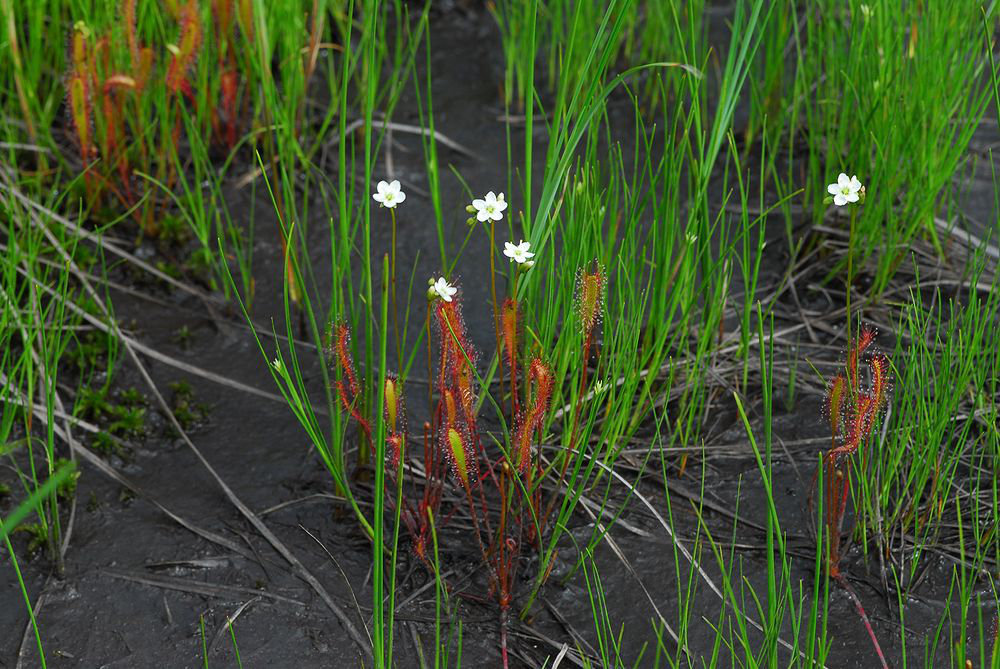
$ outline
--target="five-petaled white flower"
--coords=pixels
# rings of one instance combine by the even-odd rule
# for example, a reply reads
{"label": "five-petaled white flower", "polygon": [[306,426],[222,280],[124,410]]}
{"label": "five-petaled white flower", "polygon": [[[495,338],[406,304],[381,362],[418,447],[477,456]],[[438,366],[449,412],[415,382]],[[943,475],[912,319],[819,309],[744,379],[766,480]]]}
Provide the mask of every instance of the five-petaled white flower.
{"label": "five-petaled white flower", "polygon": [[498,221],[502,219],[502,212],[507,208],[507,204],[504,199],[504,195],[502,192],[498,195],[491,191],[487,193],[484,199],[474,199],[472,205],[477,213],[477,221],[484,222],[488,220]]}
{"label": "five-petaled white flower", "polygon": [[440,277],[432,285],[430,289],[446,302],[451,302],[458,289],[450,284],[448,282],[444,277]]}
{"label": "five-petaled white flower", "polygon": [[838,206],[843,206],[849,203],[859,202],[859,193],[862,189],[862,185],[856,176],[849,177],[844,173],[840,173],[837,182],[828,186],[828,192],[833,196],[834,204]]}
{"label": "five-petaled white flower", "polygon": [[375,201],[388,208],[394,208],[406,199],[406,194],[401,190],[401,186],[399,180],[393,180],[390,184],[383,180],[378,182],[377,187],[377,192],[372,196]]}
{"label": "five-petaled white flower", "polygon": [[530,243],[522,240],[517,246],[510,242],[505,242],[504,255],[519,264],[523,264],[528,263],[535,254],[529,251],[530,247]]}

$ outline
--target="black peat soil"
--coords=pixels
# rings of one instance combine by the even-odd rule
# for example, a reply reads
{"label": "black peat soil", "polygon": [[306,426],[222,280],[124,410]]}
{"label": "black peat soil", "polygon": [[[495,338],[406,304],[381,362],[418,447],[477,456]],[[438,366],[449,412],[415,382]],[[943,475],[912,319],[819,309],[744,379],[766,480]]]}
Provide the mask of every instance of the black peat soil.
{"label": "black peat soil", "polygon": [[[204,644],[210,667],[237,667],[226,619],[239,613],[233,627],[244,667],[356,667],[363,658],[331,611],[225,498],[219,486],[150,402],[147,435],[107,461],[144,491],[136,496],[92,467],[82,466],[65,575],[57,578],[44,554],[29,556],[21,533],[13,541],[37,615],[49,667],[202,668]],[[191,430],[191,438],[221,477],[321,582],[360,630],[371,624],[371,548],[355,523],[330,497],[332,481],[286,405],[237,391],[145,358],[156,384],[169,399],[171,382],[190,382],[195,401],[208,405],[207,417]],[[443,168],[452,163],[476,192],[503,189],[506,155],[501,91],[502,59],[496,27],[485,11],[460,5],[435,10],[432,27],[435,126],[451,139],[475,151],[479,160],[441,147]],[[123,293],[113,295],[117,319],[144,343],[176,359],[274,393],[265,362],[236,311],[209,311],[198,298],[154,285],[159,304]],[[624,625],[623,661],[631,667],[643,644],[654,642],[655,606],[675,626],[678,598],[671,540],[650,512],[634,499],[611,535],[631,564],[628,569],[606,544],[595,554],[613,624]],[[569,541],[529,621],[511,623],[511,666],[540,667],[566,644],[596,642],[583,574],[569,574],[573,546]],[[426,186],[419,138],[395,132],[391,142],[393,174],[410,194],[399,210],[400,268],[415,268],[416,300],[439,263],[431,202],[417,190]],[[724,412],[712,444],[733,446],[707,464],[706,500],[760,525],[765,521],[764,498],[756,465],[736,414]],[[774,475],[779,514],[795,553],[794,576],[812,583],[812,543],[808,529],[807,498],[818,446],[808,443],[776,453]],[[282,322],[280,253],[275,216],[268,200],[232,186],[227,195],[235,215],[256,214],[255,271],[257,286],[253,317],[259,323]],[[15,575],[4,555],[0,581],[0,668],[41,666]],[[488,350],[492,331],[487,280],[479,280],[488,261],[487,240],[476,234],[457,266],[466,318],[482,350]],[[866,565],[855,547],[845,563],[893,667],[903,664],[897,612],[889,608],[873,566]],[[849,599],[835,592],[831,603],[832,667],[876,667],[872,646]],[[464,622],[463,667],[500,666],[498,614],[495,605],[462,600],[459,610]],[[425,589],[397,611],[396,666],[419,667],[416,643],[432,654],[434,605],[432,589]],[[920,597],[909,600],[907,612],[909,660],[923,658],[923,642],[943,612],[948,564],[931,572]],[[697,529],[698,464],[670,485],[675,532],[689,547]],[[775,439],[793,443],[823,435],[818,398],[805,397],[775,420]],[[765,594],[764,533],[742,524],[736,534],[743,575]],[[717,621],[722,603],[703,582],[699,584],[689,642],[695,653],[711,653],[709,621]],[[464,190],[449,170],[443,169],[443,200],[455,252],[465,235]],[[465,576],[458,585],[485,596],[471,544],[455,554],[443,546],[444,568]],[[407,551],[404,538],[398,603],[427,584],[427,573]],[[975,180],[966,199],[979,221],[993,220],[991,184]],[[195,525],[239,544],[244,552],[229,550],[202,538],[170,519],[153,500]],[[705,518],[718,540],[731,540],[732,518],[708,508]],[[136,370],[124,358],[116,373],[116,387],[145,389]],[[661,515],[667,516],[661,485],[643,483],[640,488]],[[394,121],[418,124],[415,100],[405,94]],[[592,519],[580,512],[571,532],[579,542],[593,531]],[[375,249],[388,248],[388,215],[375,210],[374,221],[386,220],[373,242]],[[725,47],[724,14],[716,12],[713,40]],[[315,220],[317,268],[323,263],[322,220]],[[626,99],[616,101],[624,129],[632,126]],[[721,582],[709,552],[701,560],[714,582]],[[545,130],[538,123],[538,163],[544,158]],[[389,178],[383,156],[373,178]],[[985,152],[992,139],[977,135],[977,147]],[[12,472],[3,469],[0,480],[14,485]],[[8,513],[13,501],[0,499],[0,513]],[[185,329],[190,335],[183,346],[176,335]],[[306,371],[317,380],[318,367]]]}

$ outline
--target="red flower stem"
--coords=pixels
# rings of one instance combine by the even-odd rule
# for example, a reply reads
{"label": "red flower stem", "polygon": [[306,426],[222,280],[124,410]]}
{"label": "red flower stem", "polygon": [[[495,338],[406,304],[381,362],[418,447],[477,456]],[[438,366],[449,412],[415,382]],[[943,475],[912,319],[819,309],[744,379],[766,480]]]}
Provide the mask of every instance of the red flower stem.
{"label": "red flower stem", "polygon": [[864,625],[873,644],[876,653],[883,669],[888,669],[889,666],[872,627],[869,619],[857,595],[847,580],[843,575],[839,575],[835,578],[854,603],[856,611],[861,618]]}

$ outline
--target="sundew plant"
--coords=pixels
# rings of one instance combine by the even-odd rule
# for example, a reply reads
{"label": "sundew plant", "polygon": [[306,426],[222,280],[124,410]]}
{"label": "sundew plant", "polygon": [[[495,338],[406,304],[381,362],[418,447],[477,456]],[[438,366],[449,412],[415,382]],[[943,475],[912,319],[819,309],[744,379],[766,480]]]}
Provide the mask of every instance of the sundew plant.
{"label": "sundew plant", "polygon": [[421,0],[0,0],[0,553],[2,586],[0,665],[483,667],[999,667],[1000,492],[999,187],[993,160],[1000,111],[994,2],[737,0],[727,4],[672,0],[426,2]]}

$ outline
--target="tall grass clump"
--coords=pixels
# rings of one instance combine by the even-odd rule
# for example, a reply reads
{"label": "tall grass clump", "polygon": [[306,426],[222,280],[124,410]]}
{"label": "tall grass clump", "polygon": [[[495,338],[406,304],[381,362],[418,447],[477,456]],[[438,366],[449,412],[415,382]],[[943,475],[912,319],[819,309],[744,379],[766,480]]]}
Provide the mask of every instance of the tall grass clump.
{"label": "tall grass clump", "polygon": [[[860,268],[871,264],[872,296],[881,295],[906,255],[911,240],[925,238],[943,255],[944,244],[934,218],[949,210],[955,192],[952,179],[966,159],[966,148],[990,101],[990,89],[981,82],[989,67],[984,52],[984,29],[982,4],[854,2],[814,2],[805,7],[801,30],[794,22],[795,78],[778,114],[767,121],[774,128],[796,127],[805,142],[805,157],[789,161],[787,181],[804,184],[806,204],[817,223],[824,218],[825,174],[854,169],[864,183],[875,184],[859,217],[854,240]],[[984,9],[992,17],[993,4]]]}

